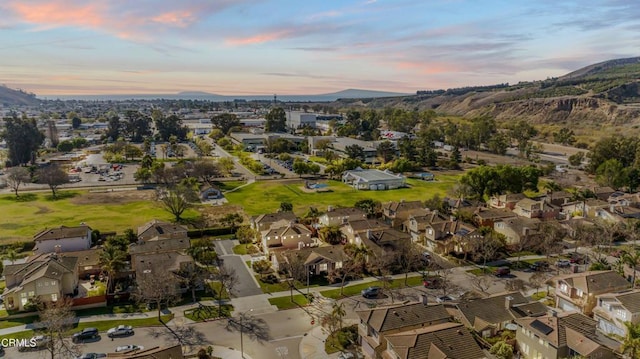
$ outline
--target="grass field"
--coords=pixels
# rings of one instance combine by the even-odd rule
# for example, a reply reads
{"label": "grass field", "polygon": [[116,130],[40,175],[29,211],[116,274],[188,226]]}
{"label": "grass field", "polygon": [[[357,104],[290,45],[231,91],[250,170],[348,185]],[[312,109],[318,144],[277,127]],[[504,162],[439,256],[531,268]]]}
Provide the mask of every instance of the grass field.
{"label": "grass field", "polygon": [[293,296],[293,301],[291,300],[291,296],[287,296],[272,298],[268,299],[271,304],[276,306],[280,310],[285,310],[299,307],[300,306],[305,306],[309,304],[309,302],[306,296],[301,294],[297,294]]}
{"label": "grass field", "polygon": [[[23,194],[23,200],[18,200],[12,195],[0,195],[0,224],[0,243],[30,240],[37,233],[46,228],[57,227],[61,225],[76,226],[83,222],[95,229],[105,232],[114,231],[121,233],[128,228],[134,229],[152,219],[171,220],[172,216],[153,201],[143,200],[120,203],[89,203],[79,202],[78,199],[86,195],[87,191],[67,191],[63,199],[51,200],[48,192]],[[191,210],[186,217],[195,214],[196,210]]]}
{"label": "grass field", "polygon": [[[350,296],[360,294],[362,290],[367,288],[371,286],[375,286],[384,287],[384,285],[381,281],[377,280],[375,281],[349,286],[345,286],[343,289],[343,295],[340,295],[340,288],[322,291],[321,290],[321,294],[327,298],[338,299],[342,297]],[[414,276],[412,277],[408,277],[407,284],[408,287],[418,286],[423,283],[422,276]],[[400,278],[398,279],[394,279],[388,286],[388,288],[393,289],[406,287],[404,283],[404,278]]]}
{"label": "grass field", "polygon": [[311,206],[323,209],[330,205],[335,206],[353,206],[356,201],[363,199],[373,199],[383,202],[405,200],[425,200],[436,194],[445,195],[447,190],[456,183],[461,175],[436,175],[436,181],[431,182],[412,179],[406,181],[411,187],[384,191],[358,191],[339,181],[327,181],[329,192],[308,193],[303,191],[304,181],[276,182],[256,182],[233,192],[227,193],[226,196],[230,203],[242,206],[247,214],[252,215],[274,212],[279,208],[281,202],[289,202],[293,204],[294,212],[302,214]]}

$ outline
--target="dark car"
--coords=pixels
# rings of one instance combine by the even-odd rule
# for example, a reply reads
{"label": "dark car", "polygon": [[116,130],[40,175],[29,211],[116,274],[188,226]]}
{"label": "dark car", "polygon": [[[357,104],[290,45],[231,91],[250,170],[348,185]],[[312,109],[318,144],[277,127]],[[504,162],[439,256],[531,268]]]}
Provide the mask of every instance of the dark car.
{"label": "dark car", "polygon": [[361,293],[363,297],[368,299],[371,298],[377,298],[381,292],[381,288],[376,286],[372,286],[362,290]]}
{"label": "dark car", "polygon": [[510,268],[505,266],[501,267],[498,267],[495,272],[495,275],[500,277],[502,276],[506,276],[510,274]]}
{"label": "dark car", "polygon": [[530,267],[531,270],[536,271],[544,271],[549,268],[549,263],[545,261],[535,261]]}
{"label": "dark car", "polygon": [[94,328],[86,328],[81,331],[77,333],[73,334],[72,338],[73,342],[81,342],[88,339],[96,339],[99,335],[98,329]]}
{"label": "dark car", "polygon": [[423,286],[426,288],[433,288],[435,289],[442,288],[443,282],[443,281],[442,277],[438,276],[432,276],[428,277],[424,277],[423,280]]}
{"label": "dark car", "polygon": [[107,356],[105,353],[87,353],[80,356],[76,357],[76,359],[96,359],[108,357]]}

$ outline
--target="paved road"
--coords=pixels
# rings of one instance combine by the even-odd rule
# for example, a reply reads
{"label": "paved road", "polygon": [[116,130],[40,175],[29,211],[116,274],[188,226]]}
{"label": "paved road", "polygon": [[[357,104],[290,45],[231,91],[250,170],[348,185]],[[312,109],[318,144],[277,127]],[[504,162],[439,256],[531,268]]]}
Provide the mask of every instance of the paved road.
{"label": "paved road", "polygon": [[235,244],[235,241],[229,240],[219,240],[214,242],[216,251],[220,257],[224,261],[224,265],[234,269],[238,277],[238,283],[234,289],[236,297],[243,297],[262,294],[262,291],[244,262],[242,257],[233,253],[233,248]]}

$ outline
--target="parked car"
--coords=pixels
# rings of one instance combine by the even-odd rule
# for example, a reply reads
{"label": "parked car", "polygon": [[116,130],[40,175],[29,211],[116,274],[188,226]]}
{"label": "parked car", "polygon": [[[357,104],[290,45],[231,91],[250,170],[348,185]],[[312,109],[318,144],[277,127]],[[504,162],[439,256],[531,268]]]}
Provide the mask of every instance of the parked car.
{"label": "parked car", "polygon": [[423,278],[423,286],[426,288],[431,288],[433,289],[442,288],[443,282],[443,281],[442,277],[438,276],[428,276]]}
{"label": "parked car", "polygon": [[569,267],[571,263],[570,260],[566,259],[560,259],[556,261],[556,266],[561,268],[564,267]]}
{"label": "parked car", "polygon": [[536,271],[543,271],[549,268],[549,263],[545,261],[535,261],[530,267],[531,270]]}
{"label": "parked car", "polygon": [[81,331],[74,334],[73,333],[72,341],[77,343],[89,339],[96,339],[99,335],[98,329],[94,328],[86,328]]}
{"label": "parked car", "polygon": [[505,276],[510,274],[510,268],[506,266],[501,266],[503,267],[498,267],[495,272],[495,275],[501,277],[501,276]]}
{"label": "parked car", "polygon": [[121,352],[136,351],[140,351],[144,349],[144,348],[145,347],[132,344],[128,345],[120,346],[118,346],[115,351],[116,352]]}
{"label": "parked car", "polygon": [[105,353],[87,353],[76,357],[75,359],[96,359],[108,357],[107,356]]}
{"label": "parked car", "polygon": [[452,301],[455,300],[450,296],[446,295],[444,296],[440,296],[436,298],[436,302],[441,303]]}
{"label": "parked car", "polygon": [[131,326],[123,325],[119,325],[119,326],[112,328],[110,328],[107,332],[108,337],[113,338],[113,337],[117,337],[133,335],[135,333],[134,332]]}
{"label": "parked car", "polygon": [[368,299],[371,298],[377,298],[381,292],[382,291],[380,287],[374,286],[373,286],[362,290],[361,293],[363,297]]}

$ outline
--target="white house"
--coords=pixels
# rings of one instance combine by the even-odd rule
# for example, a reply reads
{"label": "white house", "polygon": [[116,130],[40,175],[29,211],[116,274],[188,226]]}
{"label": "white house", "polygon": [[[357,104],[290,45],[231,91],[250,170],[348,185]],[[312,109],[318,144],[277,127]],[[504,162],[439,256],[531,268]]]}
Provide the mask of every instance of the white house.
{"label": "white house", "polygon": [[46,229],[40,232],[34,236],[35,245],[34,250],[35,254],[51,253],[56,252],[66,252],[87,250],[91,247],[92,229],[88,226],[83,224],[83,225],[76,227],[61,226],[56,228]]}

